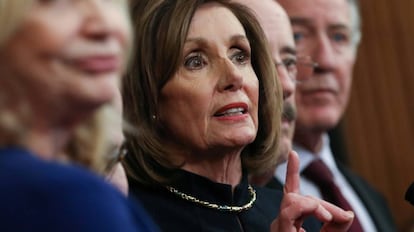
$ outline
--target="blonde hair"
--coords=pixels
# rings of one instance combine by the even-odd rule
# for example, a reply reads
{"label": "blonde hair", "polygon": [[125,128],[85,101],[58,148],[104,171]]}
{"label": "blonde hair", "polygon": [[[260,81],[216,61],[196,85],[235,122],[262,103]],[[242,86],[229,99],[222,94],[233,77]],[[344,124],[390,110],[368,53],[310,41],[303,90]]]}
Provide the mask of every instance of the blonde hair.
{"label": "blonde hair", "polygon": [[0,3],[0,46],[1,46],[6,39],[10,36],[19,25],[25,14],[31,6],[34,0],[25,0],[27,1],[19,0],[1,0]]}
{"label": "blonde hair", "polygon": [[[65,160],[79,164],[99,173],[103,173],[106,166],[106,159],[108,148],[108,143],[111,138],[109,135],[111,131],[107,126],[108,122],[115,117],[122,117],[113,108],[109,103],[94,112],[91,116],[78,126],[75,129],[67,145],[62,152]],[[24,146],[25,137],[28,131],[30,124],[30,116],[31,112],[30,105],[25,101],[23,96],[20,101],[15,102],[5,93],[0,93],[0,146],[8,146],[13,145]],[[32,6],[35,0],[0,0],[0,49],[19,27],[25,16]],[[128,16],[128,6],[126,0],[117,0],[123,6],[122,9]],[[19,96],[19,97],[24,95],[17,83],[12,86]],[[0,84],[8,79],[4,77],[0,77]],[[11,101],[13,105],[13,109],[9,109]]]}
{"label": "blonde hair", "polygon": [[[0,145],[9,145],[22,143],[23,137],[25,130],[25,124],[24,122],[28,116],[28,106],[22,102],[14,102],[15,108],[11,111],[7,105],[14,101],[4,93],[0,93],[0,128],[1,134],[0,141]],[[14,32],[19,26],[25,15],[33,3],[33,1],[11,0],[0,0],[0,49],[6,41]],[[19,88],[14,83],[13,87],[19,95]],[[1,77],[0,83],[2,85],[4,81],[8,81]]]}
{"label": "blonde hair", "polygon": [[108,124],[122,117],[113,107],[114,106],[108,104],[102,107],[98,110],[92,116],[79,126],[75,130],[68,144],[64,153],[69,160],[82,165],[100,174],[105,174],[109,153],[111,146],[112,137],[111,134],[113,128],[108,126]]}

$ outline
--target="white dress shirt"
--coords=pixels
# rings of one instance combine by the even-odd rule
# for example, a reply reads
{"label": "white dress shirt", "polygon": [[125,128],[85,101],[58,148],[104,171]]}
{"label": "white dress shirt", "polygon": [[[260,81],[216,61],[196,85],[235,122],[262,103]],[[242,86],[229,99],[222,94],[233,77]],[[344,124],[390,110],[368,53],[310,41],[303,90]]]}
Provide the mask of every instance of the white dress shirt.
{"label": "white dress shirt", "polygon": [[[375,226],[367,210],[362,202],[346,179],[338,169],[333,157],[332,151],[329,144],[329,138],[327,134],[323,134],[322,148],[319,153],[315,154],[296,144],[293,144],[293,149],[298,153],[300,160],[300,167],[299,171],[302,172],[312,161],[318,157],[323,161],[332,173],[334,178],[334,182],[339,186],[343,195],[352,207],[359,220],[361,225],[366,232],[373,232],[377,231]],[[300,190],[301,194],[314,196],[319,198],[323,198],[318,187],[313,183],[301,175],[300,180]],[[287,166],[287,161],[278,166],[275,172],[275,176],[283,185],[285,182]]]}

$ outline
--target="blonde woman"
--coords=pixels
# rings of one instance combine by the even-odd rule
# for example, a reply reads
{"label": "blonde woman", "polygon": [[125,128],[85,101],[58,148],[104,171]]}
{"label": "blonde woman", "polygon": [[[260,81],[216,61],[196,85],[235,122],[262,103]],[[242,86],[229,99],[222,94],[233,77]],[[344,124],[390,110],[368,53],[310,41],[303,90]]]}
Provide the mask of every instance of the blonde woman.
{"label": "blonde woman", "polygon": [[[154,230],[143,212],[132,205],[117,191],[109,185],[101,178],[76,163],[94,168],[102,165],[104,157],[98,156],[105,150],[102,141],[105,122],[99,119],[101,108],[112,100],[118,89],[118,83],[126,64],[127,52],[131,44],[131,33],[125,1],[87,0],[77,1],[71,0],[46,1],[42,0],[1,0],[0,5],[0,149],[0,218],[2,231],[149,231]],[[69,141],[76,141],[76,147]]]}

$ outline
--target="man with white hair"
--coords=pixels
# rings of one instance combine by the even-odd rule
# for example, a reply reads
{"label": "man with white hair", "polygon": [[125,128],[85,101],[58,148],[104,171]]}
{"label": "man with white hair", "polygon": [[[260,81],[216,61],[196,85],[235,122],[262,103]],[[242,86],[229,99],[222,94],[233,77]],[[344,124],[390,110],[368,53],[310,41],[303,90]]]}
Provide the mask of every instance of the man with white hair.
{"label": "man with white hair", "polygon": [[[383,197],[366,182],[337,161],[330,147],[327,131],[336,127],[344,113],[348,102],[351,89],[353,67],[356,59],[357,49],[361,36],[359,10],[357,0],[278,0],[289,16],[291,21],[297,50],[302,54],[310,55],[318,64],[311,78],[297,86],[296,93],[297,116],[293,149],[298,152],[301,162],[301,193],[318,197],[329,200],[345,209],[353,210],[356,215],[351,231],[396,231],[392,217]],[[276,176],[283,184],[286,174],[286,164],[281,164],[276,171]],[[333,177],[328,179],[327,175]]]}

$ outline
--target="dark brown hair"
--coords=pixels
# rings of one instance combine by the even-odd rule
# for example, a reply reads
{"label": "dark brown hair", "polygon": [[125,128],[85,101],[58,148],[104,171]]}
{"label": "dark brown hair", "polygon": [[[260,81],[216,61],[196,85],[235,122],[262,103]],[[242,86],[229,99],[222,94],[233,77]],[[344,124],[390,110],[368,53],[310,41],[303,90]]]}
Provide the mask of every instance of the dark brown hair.
{"label": "dark brown hair", "polygon": [[144,184],[159,184],[168,181],[168,171],[180,167],[181,163],[173,163],[174,151],[168,147],[162,137],[162,127],[154,116],[157,115],[160,92],[163,87],[173,76],[180,66],[183,48],[191,21],[195,12],[201,5],[212,2],[217,3],[229,9],[238,19],[244,28],[252,50],[252,65],[259,81],[259,126],[256,139],[243,150],[241,156],[243,168],[251,172],[261,169],[268,169],[277,162],[276,151],[279,137],[282,99],[280,87],[277,76],[262,29],[254,16],[245,6],[225,0],[187,0],[183,1],[171,0],[132,0],[131,5],[134,31],[136,38],[131,65],[122,86],[125,119],[138,128],[138,134],[126,134],[126,146],[130,153],[126,158],[124,164],[129,177]]}

